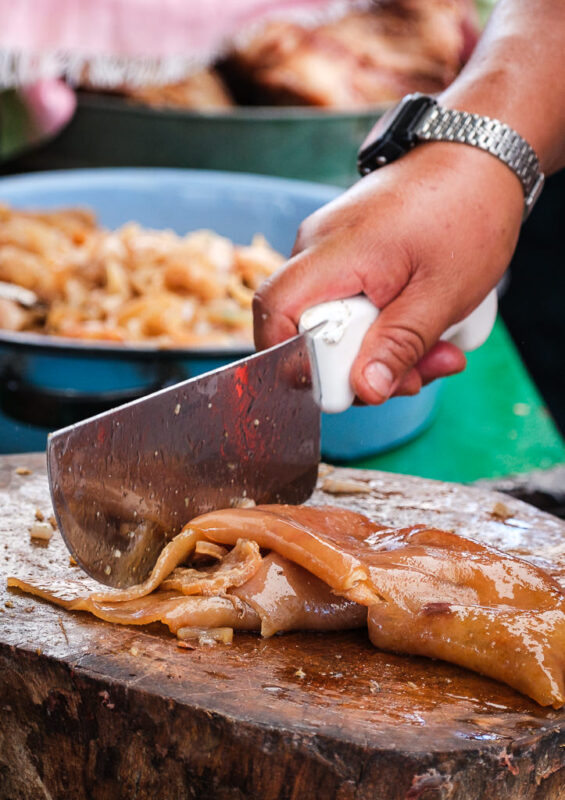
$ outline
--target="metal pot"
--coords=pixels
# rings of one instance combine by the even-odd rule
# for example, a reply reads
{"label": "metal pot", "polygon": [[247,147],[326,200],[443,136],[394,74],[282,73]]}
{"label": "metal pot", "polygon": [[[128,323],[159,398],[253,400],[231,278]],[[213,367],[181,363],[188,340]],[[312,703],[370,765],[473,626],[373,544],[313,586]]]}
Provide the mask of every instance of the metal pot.
{"label": "metal pot", "polygon": [[197,350],[193,349],[158,350],[154,348],[111,346],[94,343],[83,343],[56,337],[0,331],[0,451],[5,453],[44,449],[47,435],[51,431],[138,398],[169,385],[217,368],[251,353],[252,349]]}
{"label": "metal pot", "polygon": [[159,110],[128,102],[123,98],[79,92],[77,111],[72,121],[60,135],[40,150],[27,156],[22,164],[25,169],[92,167],[131,167],[142,166],[232,170],[281,176],[348,186],[357,179],[356,152],[374,122],[386,111],[386,105],[366,111],[339,112],[310,108],[245,107],[219,112],[195,112],[170,109]]}
{"label": "metal pot", "polygon": [[[340,193],[338,188],[277,178],[216,172],[146,169],[112,169],[41,173],[0,180],[0,201],[21,207],[50,208],[65,206],[89,206],[98,213],[101,223],[113,228],[133,219],[146,226],[175,229],[179,233],[198,228],[211,228],[239,243],[248,243],[255,232],[261,232],[282,253],[290,252],[299,221]],[[49,431],[146,394],[161,387],[221,366],[250,353],[240,348],[202,349],[167,349],[78,341],[34,334],[0,331],[0,453],[43,450]],[[325,456],[334,460],[348,460],[381,451],[415,435],[433,419],[440,386],[432,384],[416,397],[396,398],[377,408],[354,408],[336,417],[324,416],[322,423],[322,449]]]}

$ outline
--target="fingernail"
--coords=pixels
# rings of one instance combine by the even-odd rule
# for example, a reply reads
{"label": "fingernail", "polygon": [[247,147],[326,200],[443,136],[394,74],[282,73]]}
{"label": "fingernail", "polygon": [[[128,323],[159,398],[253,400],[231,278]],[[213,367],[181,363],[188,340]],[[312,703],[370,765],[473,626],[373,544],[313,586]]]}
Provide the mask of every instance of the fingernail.
{"label": "fingernail", "polygon": [[376,361],[368,363],[364,370],[364,377],[371,388],[384,399],[387,399],[392,393],[394,386],[394,377],[392,372],[386,364]]}

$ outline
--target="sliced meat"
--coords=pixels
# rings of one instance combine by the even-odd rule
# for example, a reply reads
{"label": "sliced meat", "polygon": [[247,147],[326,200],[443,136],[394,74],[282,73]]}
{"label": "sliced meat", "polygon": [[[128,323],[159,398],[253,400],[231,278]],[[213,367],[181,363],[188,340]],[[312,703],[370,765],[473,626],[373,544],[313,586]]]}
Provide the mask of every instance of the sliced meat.
{"label": "sliced meat", "polygon": [[334,595],[328,585],[291,561],[273,552],[266,556],[252,578],[244,584],[230,592],[256,611],[261,619],[261,634],[267,637],[281,631],[311,630],[320,631],[342,630],[363,627],[367,624],[367,607]]}
{"label": "sliced meat", "polygon": [[[445,659],[507,683],[545,705],[560,707],[565,703],[565,596],[556,581],[534,565],[453,533],[419,526],[400,530],[382,528],[360,514],[336,508],[270,505],[210,512],[195,519],[164,549],[149,579],[139,586],[119,592],[82,596],[67,585],[42,586],[11,578],[7,583],[51,600],[70,610],[86,610],[108,621],[137,624],[161,620],[175,633],[181,628],[239,628],[272,634],[277,631],[303,629],[327,630],[363,625],[369,608],[368,626],[372,643],[384,649]],[[173,574],[174,569],[192,557],[199,540],[234,548],[218,564],[200,571],[187,566]],[[213,590],[224,593],[232,586],[232,594],[205,598],[202,593]],[[178,592],[197,588],[200,594],[188,597]],[[259,547],[272,551],[261,560]]]}
{"label": "sliced meat", "polygon": [[374,645],[385,650],[442,659],[455,663],[504,682],[537,701],[540,705],[560,708],[565,701],[565,628],[563,607],[541,610],[535,608],[530,611],[512,609],[505,606],[495,607],[438,602],[425,604],[417,611],[410,611],[391,603],[372,606],[368,614],[369,637]]}
{"label": "sliced meat", "polygon": [[527,611],[553,608],[563,603],[565,599],[559,584],[541,569],[526,561],[449,532],[417,526],[413,528],[382,532],[369,538],[367,542],[370,548],[366,560],[373,585],[385,599],[413,611],[419,611],[426,603],[443,602],[490,607],[508,607]]}
{"label": "sliced meat", "polygon": [[227,509],[203,515],[192,520],[184,530],[219,543],[233,545],[239,536],[243,535],[256,541],[260,547],[273,550],[309,571],[336,591],[343,593],[349,592],[348,598],[367,605],[379,601],[380,597],[370,585],[369,571],[363,560],[367,554],[366,542],[370,536],[383,529],[362,515],[343,509],[328,507],[311,508],[304,506],[269,505],[243,509]]}
{"label": "sliced meat", "polygon": [[201,556],[213,558],[219,560],[226,556],[229,551],[225,547],[209,542],[201,540],[197,542],[194,550],[195,556]]}
{"label": "sliced meat", "polygon": [[169,577],[162,582],[160,588],[164,590],[173,590],[186,595],[198,595],[211,596],[225,593],[228,589],[240,586],[250,579],[257,571],[261,563],[261,555],[257,543],[246,539],[239,539],[234,547],[218,564],[208,568],[198,569],[183,567],[178,567],[173,570]]}
{"label": "sliced meat", "polygon": [[259,506],[253,509],[217,511],[192,520],[190,529],[223,544],[230,544],[244,531],[259,543],[296,562],[347,598],[369,606],[369,630],[373,643],[387,650],[443,658],[505,682],[537,700],[540,704],[561,707],[565,702],[565,596],[556,581],[534,565],[455,534],[419,526],[402,530],[381,529],[359,514],[335,509],[285,506]]}
{"label": "sliced meat", "polygon": [[241,630],[259,630],[261,622],[254,610],[236,598],[220,597],[184,596],[174,592],[158,592],[123,602],[109,601],[101,602],[83,594],[83,587],[76,585],[74,592],[72,582],[42,584],[25,581],[10,576],[8,585],[47,600],[70,611],[86,611],[103,620],[114,623],[139,625],[161,622],[169,627],[172,634],[185,627],[211,628],[229,627]]}
{"label": "sliced meat", "polygon": [[198,541],[206,537],[202,534],[187,527],[168,543],[162,551],[149,577],[142,583],[127,589],[93,594],[92,599],[98,602],[121,602],[145,596],[160,586],[175,568],[189,558],[192,554]]}

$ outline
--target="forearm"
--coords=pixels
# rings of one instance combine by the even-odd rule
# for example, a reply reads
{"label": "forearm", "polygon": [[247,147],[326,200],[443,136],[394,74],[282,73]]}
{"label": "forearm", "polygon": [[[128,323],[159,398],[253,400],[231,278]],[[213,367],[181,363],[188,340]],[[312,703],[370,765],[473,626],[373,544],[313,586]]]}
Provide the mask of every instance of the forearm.
{"label": "forearm", "polygon": [[470,111],[499,119],[517,130],[534,148],[540,160],[542,171],[549,174],[565,166],[565,2],[561,0],[500,0],[472,57],[457,79],[440,97],[440,102],[449,107]]}
{"label": "forearm", "polygon": [[[295,334],[300,313],[316,303],[364,292],[381,311],[365,338],[349,378],[356,393],[365,403],[379,403],[394,393],[415,393],[426,381],[462,370],[465,356],[453,345],[438,341],[447,328],[470,313],[496,284],[511,260],[520,229],[524,208],[523,188],[515,173],[500,160],[479,149],[450,142],[433,142],[416,147],[403,157],[370,174],[302,223],[293,256],[282,271],[263,283],[255,297],[255,331],[257,347],[267,347]],[[514,128],[535,149],[545,174],[565,165],[565,0],[501,0],[475,53],[456,81],[439,98],[444,106],[496,118]]]}

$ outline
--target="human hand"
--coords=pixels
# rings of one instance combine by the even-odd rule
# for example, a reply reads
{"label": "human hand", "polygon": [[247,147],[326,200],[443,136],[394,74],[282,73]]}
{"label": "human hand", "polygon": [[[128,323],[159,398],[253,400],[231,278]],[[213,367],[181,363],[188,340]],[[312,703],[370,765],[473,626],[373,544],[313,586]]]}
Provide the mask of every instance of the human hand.
{"label": "human hand", "polygon": [[517,241],[523,213],[523,194],[519,181],[506,166],[488,154],[456,143],[426,143],[396,162],[364,178],[338,198],[314,213],[300,226],[292,256],[285,266],[259,288],[254,300],[255,342],[260,350],[295,335],[301,312],[318,303],[364,293],[382,311],[366,335],[350,374],[351,384],[361,402],[378,404],[395,394],[415,394],[432,379],[462,371],[466,358],[456,346],[438,340],[448,327],[466,317],[498,282],[509,262]]}

